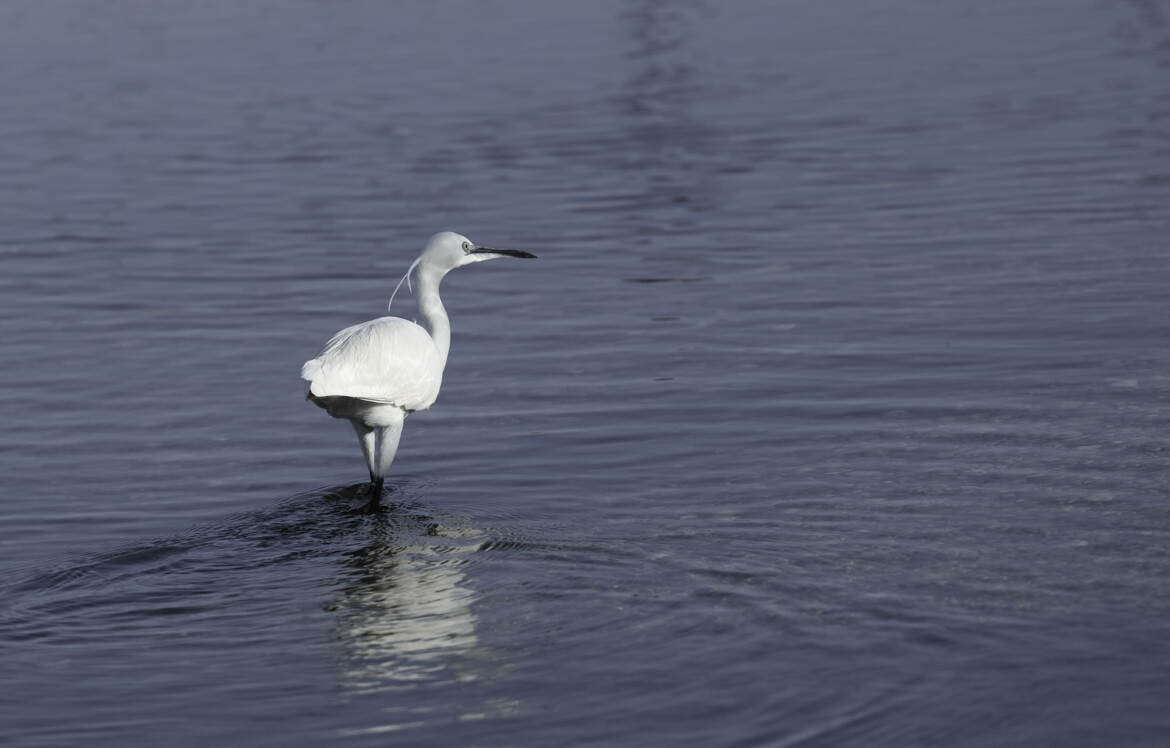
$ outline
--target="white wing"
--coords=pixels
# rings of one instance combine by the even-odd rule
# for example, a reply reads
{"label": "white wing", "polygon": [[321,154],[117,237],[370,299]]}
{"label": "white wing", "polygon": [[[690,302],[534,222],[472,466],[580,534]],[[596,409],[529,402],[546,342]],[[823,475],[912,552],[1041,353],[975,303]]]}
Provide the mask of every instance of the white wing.
{"label": "white wing", "polygon": [[419,325],[397,317],[382,317],[347,328],[334,335],[319,355],[302,366],[301,377],[310,382],[310,393],[316,397],[343,396],[396,405],[409,411],[425,409],[434,402],[440,389],[443,367],[438,351],[428,333]]}

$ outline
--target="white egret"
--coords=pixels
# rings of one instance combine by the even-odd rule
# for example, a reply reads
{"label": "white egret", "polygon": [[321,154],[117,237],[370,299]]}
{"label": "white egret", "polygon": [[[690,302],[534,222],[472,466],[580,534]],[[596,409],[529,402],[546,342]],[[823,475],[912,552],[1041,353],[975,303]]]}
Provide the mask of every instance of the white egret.
{"label": "white egret", "polygon": [[451,326],[439,295],[439,283],[450,270],[472,263],[502,257],[535,258],[533,254],[521,251],[480,247],[453,231],[435,234],[395,288],[389,304],[405,280],[410,286],[410,275],[417,268],[417,303],[423,326],[399,317],[385,316],[345,328],[332,337],[318,356],[302,365],[301,377],[309,382],[308,398],[336,418],[349,419],[358,435],[369,470],[373,505],[379,502],[384,478],[395,456],[406,415],[430,407],[438,396],[449,349]]}

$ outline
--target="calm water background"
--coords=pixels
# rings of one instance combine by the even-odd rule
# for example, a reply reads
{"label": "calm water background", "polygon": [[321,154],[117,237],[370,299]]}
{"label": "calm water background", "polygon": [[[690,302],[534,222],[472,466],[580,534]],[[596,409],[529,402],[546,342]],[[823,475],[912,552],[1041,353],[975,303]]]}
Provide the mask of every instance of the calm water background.
{"label": "calm water background", "polygon": [[[1170,692],[1170,3],[1148,1],[599,3],[14,2],[0,9],[0,740],[15,745],[632,745],[647,746],[1168,745]],[[409,418],[385,516],[358,513],[364,466],[351,430],[304,402],[299,367],[335,329],[376,315],[428,235],[444,227],[541,255],[539,262],[488,264],[452,274],[443,286],[455,333],[443,392],[434,410]]]}

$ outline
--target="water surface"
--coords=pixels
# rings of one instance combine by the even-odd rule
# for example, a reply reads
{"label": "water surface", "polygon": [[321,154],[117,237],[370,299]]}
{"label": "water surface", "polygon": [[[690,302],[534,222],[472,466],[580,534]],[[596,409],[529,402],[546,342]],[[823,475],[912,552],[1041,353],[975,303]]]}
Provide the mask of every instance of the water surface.
{"label": "water surface", "polygon": [[[1160,2],[844,3],[438,3],[423,7],[302,2],[7,3],[0,11],[0,372],[0,496],[0,733],[15,744],[674,745],[1165,745],[1169,628],[1170,254],[1170,6]],[[446,228],[541,255],[539,262],[482,264],[450,275],[442,287],[455,332],[443,391],[433,410],[409,418],[382,515],[360,512],[364,465],[351,431],[304,401],[298,368],[334,330],[381,313],[393,285],[431,232]]]}

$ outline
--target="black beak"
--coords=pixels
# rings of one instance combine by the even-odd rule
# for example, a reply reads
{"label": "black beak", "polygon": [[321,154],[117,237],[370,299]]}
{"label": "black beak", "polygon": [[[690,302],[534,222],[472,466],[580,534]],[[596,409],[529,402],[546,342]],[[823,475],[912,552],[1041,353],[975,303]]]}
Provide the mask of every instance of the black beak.
{"label": "black beak", "polygon": [[536,258],[536,255],[524,251],[516,250],[481,247],[476,247],[469,252],[473,254],[480,253],[488,253],[519,258]]}

